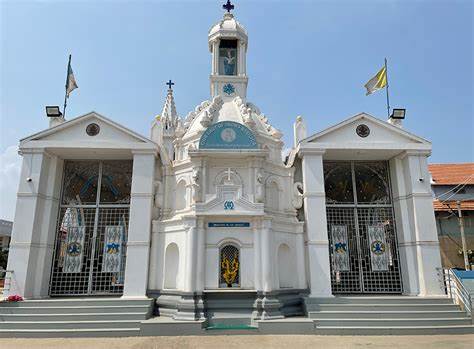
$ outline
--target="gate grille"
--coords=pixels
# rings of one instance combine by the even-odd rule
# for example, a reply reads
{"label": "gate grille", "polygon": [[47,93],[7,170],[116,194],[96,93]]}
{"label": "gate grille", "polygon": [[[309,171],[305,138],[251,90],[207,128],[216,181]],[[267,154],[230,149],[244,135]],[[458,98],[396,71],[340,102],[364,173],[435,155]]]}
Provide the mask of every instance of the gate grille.
{"label": "gate grille", "polygon": [[[86,161],[71,161],[65,163],[61,205],[59,213],[50,285],[50,295],[54,296],[79,295],[110,295],[122,293],[126,260],[126,247],[128,226],[132,161],[106,161],[102,162]],[[109,265],[104,266],[107,258]],[[111,260],[113,265],[109,267]]]}
{"label": "gate grille", "polygon": [[[344,294],[367,293],[389,293],[396,294],[402,292],[397,243],[388,173],[388,164],[384,162],[325,162],[325,182],[327,201],[327,219],[330,248],[332,289],[334,293]],[[340,259],[341,250],[347,259]]]}

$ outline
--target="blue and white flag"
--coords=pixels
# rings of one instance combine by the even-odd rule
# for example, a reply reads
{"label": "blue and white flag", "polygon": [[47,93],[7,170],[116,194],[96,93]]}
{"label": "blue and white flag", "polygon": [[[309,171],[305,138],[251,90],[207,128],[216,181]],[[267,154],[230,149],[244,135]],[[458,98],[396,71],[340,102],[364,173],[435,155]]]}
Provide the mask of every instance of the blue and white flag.
{"label": "blue and white flag", "polygon": [[71,65],[71,56],[70,54],[69,59],[68,68],[66,84],[66,95],[68,99],[70,94],[74,89],[78,88],[77,82],[76,82],[75,78]]}

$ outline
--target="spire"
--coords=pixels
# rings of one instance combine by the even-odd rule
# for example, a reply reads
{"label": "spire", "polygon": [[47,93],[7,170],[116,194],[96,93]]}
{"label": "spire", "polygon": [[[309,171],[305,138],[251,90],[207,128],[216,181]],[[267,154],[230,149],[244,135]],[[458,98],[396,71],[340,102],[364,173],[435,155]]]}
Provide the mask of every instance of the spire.
{"label": "spire", "polygon": [[166,84],[169,86],[166,98],[161,115],[161,120],[163,124],[164,130],[169,129],[177,127],[178,123],[178,117],[175,104],[172,87],[174,84],[170,79]]}

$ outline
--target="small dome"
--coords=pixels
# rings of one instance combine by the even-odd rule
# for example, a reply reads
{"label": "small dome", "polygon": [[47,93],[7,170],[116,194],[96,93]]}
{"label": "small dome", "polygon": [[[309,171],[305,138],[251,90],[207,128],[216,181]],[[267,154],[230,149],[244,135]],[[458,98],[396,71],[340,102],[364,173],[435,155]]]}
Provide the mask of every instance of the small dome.
{"label": "small dome", "polygon": [[248,38],[247,32],[243,26],[234,18],[233,14],[229,13],[225,13],[223,19],[213,26],[209,31],[208,39],[210,43],[214,41],[219,38],[234,38],[242,40],[247,42]]}

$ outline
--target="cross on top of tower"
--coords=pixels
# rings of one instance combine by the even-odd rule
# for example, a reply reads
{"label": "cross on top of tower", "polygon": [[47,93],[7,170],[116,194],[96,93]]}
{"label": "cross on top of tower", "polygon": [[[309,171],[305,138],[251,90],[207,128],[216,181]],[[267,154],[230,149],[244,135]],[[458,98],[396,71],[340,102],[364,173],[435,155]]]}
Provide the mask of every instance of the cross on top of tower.
{"label": "cross on top of tower", "polygon": [[234,9],[234,5],[229,1],[231,0],[227,0],[227,3],[222,6],[223,8],[223,9],[227,10],[228,13],[230,13],[230,11]]}
{"label": "cross on top of tower", "polygon": [[172,86],[176,83],[173,83],[171,79],[165,84],[168,85],[170,90],[172,89]]}

